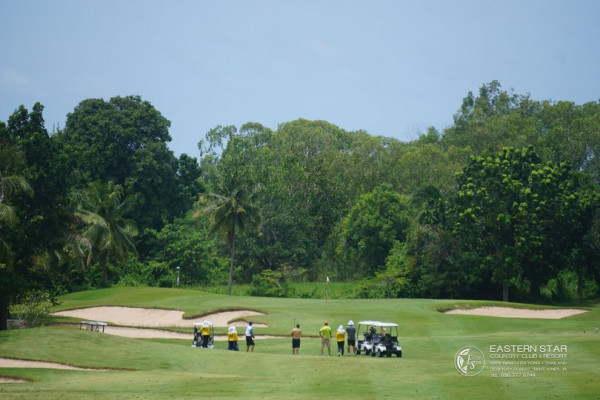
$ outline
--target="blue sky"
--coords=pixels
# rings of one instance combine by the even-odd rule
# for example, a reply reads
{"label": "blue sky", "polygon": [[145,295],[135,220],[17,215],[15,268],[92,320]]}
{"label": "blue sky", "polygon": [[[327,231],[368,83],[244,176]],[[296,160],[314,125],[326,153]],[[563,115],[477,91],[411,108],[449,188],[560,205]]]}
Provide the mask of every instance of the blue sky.
{"label": "blue sky", "polygon": [[441,130],[452,123],[452,118],[468,91],[476,92],[482,84],[498,79],[504,89],[513,89],[517,94],[530,94],[533,99],[568,100],[579,104],[600,99],[600,0],[520,0],[516,1],[458,0],[328,0],[253,0],[144,1],[140,0],[0,0],[0,120],[5,121],[21,103],[30,109],[37,100],[45,106],[46,128],[63,127],[68,113],[83,99],[138,95],[153,104],[172,124],[170,150],[198,157],[197,142],[214,126],[258,122],[275,130],[279,124],[299,118],[325,120],[347,130],[364,130],[372,134],[412,141],[430,125]]}

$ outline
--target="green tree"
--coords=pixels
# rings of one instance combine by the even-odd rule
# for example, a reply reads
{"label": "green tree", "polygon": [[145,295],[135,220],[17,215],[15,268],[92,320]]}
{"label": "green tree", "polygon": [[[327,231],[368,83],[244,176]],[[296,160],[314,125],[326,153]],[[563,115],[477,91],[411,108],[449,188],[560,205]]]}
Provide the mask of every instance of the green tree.
{"label": "green tree", "polygon": [[15,280],[13,277],[15,272],[13,268],[14,260],[14,255],[10,245],[4,239],[6,229],[14,228],[18,223],[18,218],[14,206],[10,204],[9,200],[12,194],[22,193],[33,194],[31,187],[22,177],[12,176],[3,177],[0,173],[0,235],[0,275],[0,330],[7,330],[8,308],[11,294],[14,294],[15,290],[14,284]]}
{"label": "green tree", "polygon": [[589,224],[582,224],[592,202],[581,203],[579,199],[583,198],[577,178],[566,164],[556,165],[542,162],[531,146],[520,150],[506,148],[498,153],[474,157],[457,178],[459,190],[451,203],[448,217],[454,224],[454,231],[460,238],[463,252],[474,252],[478,257],[485,273],[489,273],[491,281],[502,286],[502,300],[508,301],[510,287],[527,286],[531,296],[538,297],[541,284],[554,275],[568,262],[570,254],[589,229]]}
{"label": "green tree", "polygon": [[176,219],[173,223],[166,225],[156,236],[157,243],[154,248],[158,251],[153,260],[166,263],[171,271],[180,271],[181,284],[208,284],[222,282],[227,273],[228,259],[220,255],[220,247],[210,232],[205,219],[192,218],[190,213],[184,217]]}
{"label": "green tree", "polygon": [[336,252],[344,268],[340,271],[345,277],[364,276],[371,276],[384,268],[386,259],[396,242],[404,242],[411,223],[410,210],[408,198],[395,192],[390,184],[379,185],[373,192],[361,196],[341,223],[341,230]]}
{"label": "green tree", "polygon": [[124,188],[127,195],[133,195],[135,203],[130,215],[140,230],[147,228],[159,229],[165,224],[191,207],[190,200],[181,189],[181,182],[178,176],[179,167],[178,160],[168,148],[167,144],[171,139],[169,132],[170,122],[147,101],[143,101],[138,95],[125,97],[114,97],[107,101],[100,99],[88,99],[83,101],[68,115],[64,130],[58,133],[57,137],[64,146],[64,151],[72,164],[71,169],[78,172],[83,184],[97,180],[105,182],[111,180]]}
{"label": "green tree", "polygon": [[193,215],[197,217],[206,216],[212,229],[225,240],[229,252],[230,260],[228,280],[228,295],[231,295],[233,280],[235,253],[236,233],[241,233],[250,225],[258,223],[258,210],[253,203],[256,193],[256,189],[249,187],[243,170],[236,168],[221,170],[220,180],[213,190],[200,195]]}
{"label": "green tree", "polygon": [[74,214],[75,218],[83,225],[81,235],[87,248],[87,266],[91,266],[95,261],[100,264],[103,274],[104,285],[108,282],[107,270],[109,262],[122,262],[131,254],[137,254],[132,238],[137,235],[137,230],[133,221],[126,218],[132,204],[130,196],[123,199],[124,193],[123,187],[112,182],[104,183],[96,181],[92,183],[80,193],[76,194],[76,208]]}

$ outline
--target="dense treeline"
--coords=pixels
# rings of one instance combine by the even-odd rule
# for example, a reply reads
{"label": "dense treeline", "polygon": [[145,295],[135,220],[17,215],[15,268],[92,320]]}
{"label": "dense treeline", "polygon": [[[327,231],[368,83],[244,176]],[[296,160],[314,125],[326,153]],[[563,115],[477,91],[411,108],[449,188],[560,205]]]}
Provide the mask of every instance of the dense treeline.
{"label": "dense treeline", "polygon": [[600,160],[600,104],[538,101],[503,90],[496,81],[484,85],[476,96],[469,92],[454,118],[454,123],[441,133],[432,128],[413,141],[407,143],[361,131],[349,132],[323,121],[297,120],[281,124],[275,131],[256,123],[213,128],[199,143],[199,160],[184,154],[177,158],[168,148],[170,122],[149,103],[136,96],[84,100],[68,115],[64,129],[49,134],[44,125],[43,106],[37,102],[30,111],[21,105],[0,128],[0,307],[6,320],[8,305],[31,290],[48,290],[55,293],[114,284],[172,286],[179,275],[182,284],[252,283],[253,294],[290,295],[288,283],[293,280],[360,280],[353,295],[366,297],[405,296],[502,298],[559,300],[596,294],[600,277]]}

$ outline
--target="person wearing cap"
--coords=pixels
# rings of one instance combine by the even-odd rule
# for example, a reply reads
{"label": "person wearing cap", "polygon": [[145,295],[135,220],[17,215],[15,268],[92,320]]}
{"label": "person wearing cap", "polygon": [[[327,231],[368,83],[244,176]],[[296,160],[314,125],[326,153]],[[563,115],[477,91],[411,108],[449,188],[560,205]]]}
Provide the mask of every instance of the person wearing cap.
{"label": "person wearing cap", "polygon": [[338,351],[338,357],[344,355],[344,351],[345,331],[343,325],[339,325],[339,326],[336,332],[336,336]]}
{"label": "person wearing cap", "polygon": [[253,325],[252,321],[249,321],[247,328],[246,326],[245,336],[247,347],[247,353],[249,350],[253,353],[255,345],[254,340],[255,335],[254,337]]}
{"label": "person wearing cap", "polygon": [[232,325],[228,329],[228,350],[237,351],[239,350],[238,343],[238,336],[237,332],[236,327]]}
{"label": "person wearing cap", "polygon": [[[350,320],[346,329],[347,337],[347,353],[350,354],[356,354],[356,329],[352,320]],[[351,346],[352,348],[352,353],[351,350]]]}
{"label": "person wearing cap", "polygon": [[202,345],[203,348],[207,348],[210,338],[211,333],[210,328],[210,322],[204,319],[203,324],[200,333],[201,333]]}
{"label": "person wearing cap", "polygon": [[319,331],[319,335],[321,338],[321,355],[323,355],[324,346],[326,345],[328,350],[328,355],[331,356],[331,353],[330,340],[332,336],[332,331],[330,327],[329,328],[328,323],[329,322],[325,321],[323,326]]}
{"label": "person wearing cap", "polygon": [[293,355],[298,355],[300,346],[301,337],[301,333],[300,324],[296,324],[296,327],[291,331],[292,341],[292,349]]}

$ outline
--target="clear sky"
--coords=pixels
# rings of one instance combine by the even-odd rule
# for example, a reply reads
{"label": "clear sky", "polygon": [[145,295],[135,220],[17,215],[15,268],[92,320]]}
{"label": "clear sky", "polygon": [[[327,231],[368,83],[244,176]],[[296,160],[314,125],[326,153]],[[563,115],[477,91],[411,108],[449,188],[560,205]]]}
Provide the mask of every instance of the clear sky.
{"label": "clear sky", "polygon": [[30,109],[37,100],[45,106],[46,128],[63,127],[68,113],[83,99],[138,95],[153,104],[171,123],[169,149],[198,157],[197,142],[214,126],[258,122],[275,130],[279,124],[300,118],[325,120],[347,130],[364,130],[372,134],[412,141],[430,125],[441,130],[452,123],[452,117],[469,91],[476,93],[481,85],[497,79],[504,89],[513,89],[518,94],[530,94],[534,100],[568,100],[579,104],[600,99],[600,0],[304,0],[300,1],[270,0],[0,0],[0,120],[5,121],[21,103]]}

